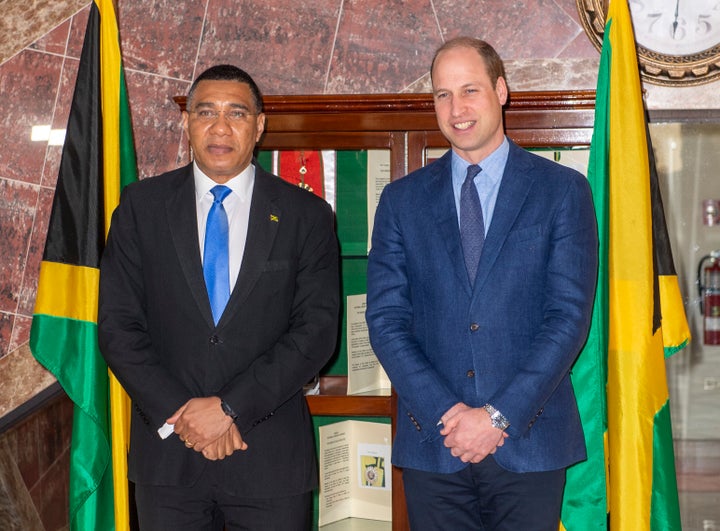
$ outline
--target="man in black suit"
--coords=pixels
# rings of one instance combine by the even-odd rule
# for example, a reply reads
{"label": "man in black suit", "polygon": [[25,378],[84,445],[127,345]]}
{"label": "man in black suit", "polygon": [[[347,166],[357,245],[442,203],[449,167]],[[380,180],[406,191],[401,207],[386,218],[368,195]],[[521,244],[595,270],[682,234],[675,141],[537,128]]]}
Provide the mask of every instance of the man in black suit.
{"label": "man in black suit", "polygon": [[100,272],[99,341],[104,358],[133,401],[128,477],[134,482],[140,527],[151,531],[208,529],[223,519],[226,529],[304,530],[310,527],[311,492],[318,482],[312,425],[302,388],[327,362],[335,347],[339,304],[338,249],[331,208],[325,201],[264,171],[253,158],[253,151],[266,126],[261,93],[250,76],[235,66],[219,65],[207,70],[192,83],[182,121],[195,159],[188,166],[127,186],[113,218]]}

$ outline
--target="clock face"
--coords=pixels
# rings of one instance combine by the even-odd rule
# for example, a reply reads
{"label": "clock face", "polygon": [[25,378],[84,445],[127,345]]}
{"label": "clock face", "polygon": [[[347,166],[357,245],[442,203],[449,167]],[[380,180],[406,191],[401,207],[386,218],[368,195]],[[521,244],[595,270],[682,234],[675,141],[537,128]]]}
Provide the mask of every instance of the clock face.
{"label": "clock face", "polygon": [[[628,0],[634,30],[641,76],[644,81],[662,85],[695,85],[720,79],[720,0]],[[601,51],[608,0],[576,0],[581,21],[588,36],[597,49]]]}
{"label": "clock face", "polygon": [[712,48],[720,43],[720,0],[630,0],[629,5],[637,43],[645,48],[662,54],[682,56],[695,54]]}

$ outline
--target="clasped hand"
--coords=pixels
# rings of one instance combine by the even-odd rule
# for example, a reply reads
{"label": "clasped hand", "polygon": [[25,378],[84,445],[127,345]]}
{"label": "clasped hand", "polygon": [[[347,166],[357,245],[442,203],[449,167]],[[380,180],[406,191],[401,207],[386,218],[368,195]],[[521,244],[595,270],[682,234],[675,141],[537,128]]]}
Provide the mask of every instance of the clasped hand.
{"label": "clasped hand", "polygon": [[209,460],[223,459],[238,450],[246,450],[248,446],[243,440],[237,427],[231,418],[224,413],[220,404],[220,397],[206,397],[204,398],[193,398],[178,409],[166,422],[174,425],[174,431],[188,448],[200,453]]}
{"label": "clasped hand", "polygon": [[460,458],[463,462],[478,463],[490,454],[494,454],[498,447],[502,446],[508,436],[504,431],[492,426],[489,413],[483,408],[472,408],[463,403],[458,403],[445,413],[442,418],[443,427],[440,433],[445,437],[444,445],[450,449],[453,456]]}

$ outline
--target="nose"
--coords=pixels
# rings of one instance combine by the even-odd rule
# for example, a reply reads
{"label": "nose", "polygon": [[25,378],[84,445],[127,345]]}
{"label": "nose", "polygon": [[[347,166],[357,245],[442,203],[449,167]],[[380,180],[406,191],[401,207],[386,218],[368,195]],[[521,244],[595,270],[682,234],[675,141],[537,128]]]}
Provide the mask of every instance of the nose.
{"label": "nose", "polygon": [[462,104],[461,98],[453,97],[450,100],[450,111],[452,116],[458,116],[462,114],[464,107],[463,102]]}
{"label": "nose", "polygon": [[219,111],[217,116],[211,124],[210,129],[216,132],[227,132],[231,131],[231,127],[229,122],[226,117],[224,111]]}

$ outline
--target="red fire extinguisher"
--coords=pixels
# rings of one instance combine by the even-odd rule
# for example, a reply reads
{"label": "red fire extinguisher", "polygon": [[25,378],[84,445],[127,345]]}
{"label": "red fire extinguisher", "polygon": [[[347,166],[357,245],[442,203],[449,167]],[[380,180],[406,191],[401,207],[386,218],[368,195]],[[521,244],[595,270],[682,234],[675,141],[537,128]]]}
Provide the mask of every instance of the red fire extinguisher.
{"label": "red fire extinguisher", "polygon": [[698,277],[697,281],[700,299],[700,308],[704,318],[704,343],[708,345],[720,345],[720,250],[715,250],[701,259],[698,265]]}

